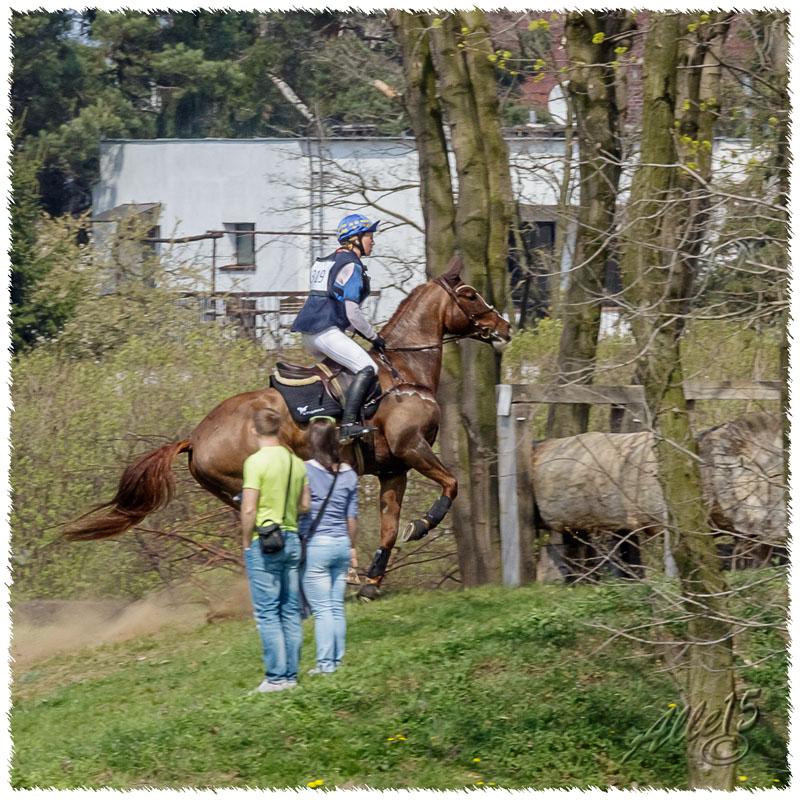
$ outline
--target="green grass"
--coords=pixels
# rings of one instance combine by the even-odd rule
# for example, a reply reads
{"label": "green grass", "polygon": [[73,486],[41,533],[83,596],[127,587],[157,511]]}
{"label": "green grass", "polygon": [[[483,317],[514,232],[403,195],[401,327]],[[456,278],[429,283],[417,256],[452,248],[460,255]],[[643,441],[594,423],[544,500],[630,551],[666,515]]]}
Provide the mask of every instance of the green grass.
{"label": "green grass", "polygon": [[[253,620],[235,620],[182,633],[174,631],[60,656],[29,666],[12,685],[13,787],[288,787],[324,780],[323,788],[368,786],[376,789],[418,787],[441,789],[618,786],[687,788],[682,745],[669,745],[651,754],[643,747],[622,763],[634,737],[648,728],[679,697],[661,662],[633,643],[620,638],[595,653],[608,634],[585,623],[635,621],[647,615],[647,588],[535,586],[518,589],[491,587],[464,591],[393,594],[369,605],[348,603],[348,667],[331,676],[304,678],[314,656],[311,622],[304,623],[305,640],[299,688],[271,695],[246,696],[261,680],[260,649]],[[762,685],[763,719],[752,732],[750,752],[736,768],[748,787],[776,787],[786,782],[786,669],[762,667],[741,676],[745,685]]]}

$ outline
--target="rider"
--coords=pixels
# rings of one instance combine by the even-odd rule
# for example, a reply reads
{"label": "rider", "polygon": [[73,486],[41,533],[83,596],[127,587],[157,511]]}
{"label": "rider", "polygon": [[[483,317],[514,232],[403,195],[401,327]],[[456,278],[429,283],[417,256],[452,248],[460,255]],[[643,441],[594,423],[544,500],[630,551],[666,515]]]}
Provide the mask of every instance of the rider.
{"label": "rider", "polygon": [[347,442],[377,429],[360,425],[357,419],[364,400],[375,384],[378,372],[376,364],[368,354],[344,332],[351,327],[370,342],[378,352],[385,353],[385,342],[362,313],[360,306],[370,294],[370,279],[361,259],[370,255],[373,247],[373,235],[379,224],[360,214],[345,216],[337,228],[337,236],[340,246],[334,253],[317,260],[311,267],[309,295],[290,330],[303,333],[303,342],[306,348],[317,361],[327,356],[351,370],[356,375],[346,397],[340,432],[340,442]]}

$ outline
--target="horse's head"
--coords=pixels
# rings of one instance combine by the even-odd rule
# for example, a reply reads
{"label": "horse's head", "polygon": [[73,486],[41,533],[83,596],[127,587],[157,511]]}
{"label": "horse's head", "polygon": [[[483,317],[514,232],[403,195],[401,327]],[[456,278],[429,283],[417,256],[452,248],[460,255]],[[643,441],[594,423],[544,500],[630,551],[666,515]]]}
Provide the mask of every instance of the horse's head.
{"label": "horse's head", "polygon": [[435,281],[450,294],[451,302],[444,319],[445,329],[448,333],[489,342],[497,349],[501,349],[511,340],[511,324],[500,315],[494,307],[487,303],[478,291],[472,286],[463,282],[460,276],[461,262],[458,257],[454,257],[446,273]]}

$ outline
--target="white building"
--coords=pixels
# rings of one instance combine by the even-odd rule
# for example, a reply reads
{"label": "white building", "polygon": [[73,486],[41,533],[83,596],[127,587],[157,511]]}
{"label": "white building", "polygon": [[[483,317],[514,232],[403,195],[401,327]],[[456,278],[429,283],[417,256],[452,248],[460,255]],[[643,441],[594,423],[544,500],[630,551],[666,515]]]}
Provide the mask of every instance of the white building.
{"label": "white building", "polygon": [[[192,266],[188,289],[217,297],[211,310],[221,314],[239,311],[269,339],[280,341],[307,292],[309,266],[315,257],[335,250],[335,226],[345,214],[361,212],[381,221],[374,254],[367,262],[374,295],[368,310],[376,321],[387,320],[401,299],[414,287],[425,280],[424,247],[417,156],[413,138],[332,138],[328,139],[217,139],[109,140],[101,143],[100,180],[93,191],[94,220],[98,231],[121,217],[137,213],[148,219],[155,239],[209,236],[190,242],[158,245],[164,258]],[[528,221],[535,222],[547,241],[562,222],[556,213],[564,165],[564,139],[555,137],[525,136],[508,138],[515,192]],[[570,269],[574,226],[571,222],[560,270]]]}

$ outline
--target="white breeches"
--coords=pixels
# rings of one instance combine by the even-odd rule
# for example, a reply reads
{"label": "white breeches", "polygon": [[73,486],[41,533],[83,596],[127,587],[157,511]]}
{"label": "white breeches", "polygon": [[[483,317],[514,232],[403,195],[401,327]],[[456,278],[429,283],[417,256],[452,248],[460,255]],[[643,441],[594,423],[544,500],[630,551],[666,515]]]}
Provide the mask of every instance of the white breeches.
{"label": "white breeches", "polygon": [[365,368],[371,368],[377,375],[378,367],[364,349],[337,327],[330,327],[316,334],[303,334],[303,344],[313,357],[317,360],[321,360],[326,356],[341,364],[356,373]]}

